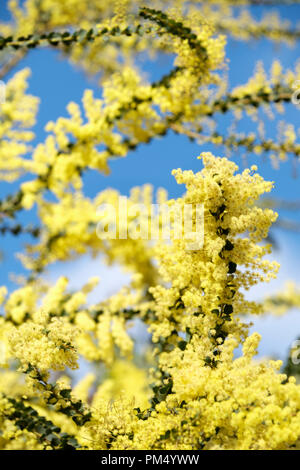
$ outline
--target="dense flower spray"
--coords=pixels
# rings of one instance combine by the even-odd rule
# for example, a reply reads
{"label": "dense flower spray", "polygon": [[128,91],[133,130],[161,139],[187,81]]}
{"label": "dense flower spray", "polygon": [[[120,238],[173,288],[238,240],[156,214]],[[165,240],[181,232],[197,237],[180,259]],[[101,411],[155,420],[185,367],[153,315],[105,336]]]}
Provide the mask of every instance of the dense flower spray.
{"label": "dense flower spray", "polygon": [[[277,222],[276,204],[265,204],[260,197],[271,191],[275,183],[264,180],[255,164],[242,172],[230,158],[232,150],[269,156],[275,167],[292,155],[298,159],[300,151],[295,128],[289,123],[281,123],[278,141],[266,137],[263,120],[282,110],[294,92],[294,85],[300,77],[299,65],[286,71],[276,60],[268,73],[260,63],[248,82],[230,90],[226,77],[225,43],[227,33],[241,40],[265,37],[273,41],[294,42],[300,34],[274,14],[257,21],[246,7],[251,1],[232,2],[225,0],[206,2],[176,0],[145,2],[126,0],[100,1],[10,0],[12,22],[0,24],[1,80],[35,47],[52,47],[95,78],[102,89],[97,98],[89,89],[84,92],[81,105],[71,101],[67,108],[68,115],[46,125],[46,140],[35,145],[33,132],[39,100],[27,93],[28,69],[16,73],[6,84],[6,100],[0,107],[0,180],[19,183],[18,192],[0,200],[0,233],[15,236],[25,234],[34,238],[19,256],[29,275],[18,279],[19,287],[9,292],[6,287],[0,287],[0,449],[156,449],[160,450],[263,449],[300,449],[300,390],[291,358],[282,373],[280,361],[255,359],[260,339],[259,333],[249,334],[249,315],[281,314],[292,307],[299,307],[299,289],[290,283],[283,291],[257,302],[247,299],[249,289],[275,278],[280,265],[270,259],[269,228]],[[91,198],[86,196],[83,176],[86,170],[109,174],[111,159],[126,156],[140,146],[171,132],[188,137],[206,150],[206,142],[226,149],[226,159],[204,151],[199,158],[199,172],[172,170],[177,183],[184,186],[182,197],[171,200],[162,188],[155,195],[150,185],[132,188],[125,207],[120,205],[121,193],[108,188]],[[87,253],[121,265],[131,276],[129,284],[107,299],[90,304],[89,293],[97,288],[99,278],[90,278],[77,290],[70,289],[68,278],[61,276],[53,286],[45,280],[44,270],[53,263],[75,259]],[[149,60],[165,54],[174,58],[173,69],[154,82],[147,80],[138,60],[142,53]],[[219,131],[217,115],[228,113],[235,123],[234,133]],[[38,215],[38,226],[21,224],[20,213],[34,209]],[[243,118],[252,120],[257,128],[247,135],[235,131]],[[131,329],[147,327],[146,345],[137,344]],[[98,207],[109,207],[100,235]],[[163,206],[168,214],[153,212],[153,203]],[[75,385],[71,374],[79,368],[81,378]],[[190,219],[188,231],[183,216],[188,206]],[[86,376],[80,370],[83,360],[90,367]],[[103,228],[114,225],[114,237]],[[131,236],[140,232],[148,236]]]}

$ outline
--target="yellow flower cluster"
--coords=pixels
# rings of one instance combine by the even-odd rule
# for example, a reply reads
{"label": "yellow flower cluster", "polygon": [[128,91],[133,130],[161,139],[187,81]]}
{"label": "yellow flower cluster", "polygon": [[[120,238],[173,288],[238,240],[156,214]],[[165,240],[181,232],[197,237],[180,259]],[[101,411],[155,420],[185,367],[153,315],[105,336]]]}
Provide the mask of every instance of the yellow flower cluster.
{"label": "yellow flower cluster", "polygon": [[284,449],[297,445],[299,437],[299,389],[291,378],[287,385],[282,385],[285,376],[276,373],[280,364],[274,363],[255,364],[251,360],[259,341],[259,335],[255,334],[246,340],[243,347],[244,355],[240,358],[233,361],[233,350],[238,344],[230,336],[221,348],[220,365],[216,368],[205,367],[199,359],[200,355],[195,345],[187,350],[172,373],[173,383],[173,393],[169,395],[166,400],[158,404],[148,420],[136,422],[133,443],[121,436],[113,448],[119,449],[123,447],[138,449],[204,449],[208,450],[225,449],[243,450]]}
{"label": "yellow flower cluster", "polygon": [[[120,192],[107,188],[92,199],[85,196],[83,175],[88,169],[108,174],[110,159],[127,156],[129,152],[172,130],[200,143],[207,142],[260,155],[271,151],[274,162],[300,153],[295,126],[281,123],[277,141],[265,137],[265,130],[258,111],[263,109],[268,117],[284,110],[283,103],[289,102],[300,74],[298,64],[292,72],[275,60],[268,75],[260,63],[247,83],[230,90],[226,79],[225,33],[241,39],[264,37],[292,42],[298,33],[274,14],[257,21],[246,7],[251,0],[229,1],[152,0],[150,9],[140,0],[24,0],[9,0],[12,22],[0,24],[0,80],[34,47],[55,46],[69,60],[97,78],[102,90],[97,98],[90,89],[83,93],[82,105],[72,102],[67,106],[68,115],[46,124],[47,139],[31,149],[38,99],[27,94],[28,69],[16,73],[6,84],[5,102],[0,105],[0,179],[10,182],[20,179],[19,193],[0,202],[0,232],[24,233],[25,227],[11,224],[18,211],[36,208],[40,226],[31,232],[37,239],[19,256],[30,275],[14,292],[0,287],[0,449],[93,449],[222,450],[300,449],[300,389],[294,377],[280,373],[281,361],[256,360],[260,337],[257,332],[250,336],[245,314],[281,313],[300,304],[298,289],[293,285],[261,302],[248,301],[247,290],[275,277],[280,265],[265,258],[272,250],[266,239],[278,215],[258,200],[273,189],[273,182],[265,181],[254,166],[239,173],[237,164],[206,152],[200,155],[201,172],[173,170],[176,182],[185,186],[185,192],[178,199],[168,199],[166,191],[159,189],[155,199],[151,185],[133,188],[124,207]],[[51,264],[75,259],[87,253],[102,258],[108,263],[118,263],[132,274],[130,284],[104,300],[91,304],[88,297],[99,281],[93,277],[78,290],[70,290],[66,276],[50,287],[41,274]],[[217,114],[230,113],[235,125],[244,116],[257,123],[257,133],[226,135],[217,132]],[[141,58],[170,57],[174,67],[157,81],[150,82],[141,66]],[[144,345],[135,340],[134,329],[148,328]],[[79,376],[74,372],[82,363],[88,372]],[[156,202],[165,208],[157,214],[152,206]]]}
{"label": "yellow flower cluster", "polygon": [[281,315],[285,313],[292,308],[300,308],[300,291],[298,286],[296,286],[294,282],[291,281],[286,283],[283,290],[276,293],[276,294],[269,296],[264,299],[262,304],[263,308],[266,313],[272,313],[277,315]]}
{"label": "yellow flower cluster", "polygon": [[[74,369],[78,367],[77,363],[78,355],[73,343],[77,333],[75,328],[63,319],[59,318],[53,318],[48,323],[45,316],[41,314],[35,322],[29,321],[21,325],[17,328],[12,328],[9,337],[10,352],[12,356],[19,360],[26,370],[26,366],[31,365],[43,371],[54,370],[63,370],[67,367]],[[30,343],[30,348],[27,347]]]}
{"label": "yellow flower cluster", "polygon": [[29,170],[28,163],[24,157],[28,154],[30,148],[28,144],[34,137],[33,131],[26,130],[34,125],[38,104],[38,99],[30,95],[26,95],[27,83],[27,79],[30,74],[29,69],[24,69],[16,74],[6,85],[5,90],[5,99],[0,105],[0,180],[5,180],[11,182]]}
{"label": "yellow flower cluster", "polygon": [[[156,301],[157,324],[153,323],[151,328],[156,331],[155,337],[170,335],[173,329],[172,321],[177,321],[184,332],[187,328],[192,332],[200,330],[207,337],[211,329],[215,329],[216,318],[233,314],[233,318],[241,312],[257,313],[257,306],[246,301],[241,289],[248,289],[257,283],[270,280],[277,272],[279,265],[262,259],[270,250],[270,246],[257,244],[267,236],[270,225],[275,221],[277,216],[272,210],[256,207],[255,202],[263,193],[271,191],[272,183],[266,182],[255,172],[256,166],[235,176],[237,166],[228,160],[214,157],[208,153],[202,155],[204,170],[196,174],[190,171],[174,170],[177,183],[186,185],[187,192],[179,201],[180,205],[190,204],[194,206],[202,204],[204,208],[203,220],[204,228],[203,247],[199,246],[189,250],[190,241],[186,239],[176,239],[176,227],[171,231],[172,245],[161,245],[157,247],[157,256],[160,273],[165,281],[172,284],[170,288],[160,286],[150,289]],[[244,233],[248,233],[247,237],[240,237]],[[171,307],[176,306],[175,313]],[[181,315],[184,308],[185,315]],[[229,326],[231,332],[233,325]]]}
{"label": "yellow flower cluster", "polygon": [[[38,271],[55,262],[67,260],[86,253],[91,253],[94,257],[104,254],[108,263],[118,262],[128,270],[141,275],[144,283],[149,286],[154,283],[157,277],[157,270],[152,262],[153,248],[147,239],[129,237],[119,237],[123,219],[126,224],[126,236],[140,226],[141,232],[145,227],[148,231],[148,220],[143,213],[143,207],[145,207],[150,220],[151,210],[151,204],[155,202],[150,185],[144,187],[133,189],[126,203],[126,208],[122,211],[123,206],[119,207],[119,203],[121,196],[119,192],[114,190],[105,190],[97,195],[93,200],[86,198],[79,192],[74,195],[67,193],[58,202],[50,202],[42,200],[39,203],[39,215],[43,229],[38,243],[34,245],[28,245],[26,256],[20,256],[27,269]],[[105,226],[114,226],[114,215],[118,222],[116,237],[104,231]],[[158,191],[156,198],[157,203],[166,201],[165,191]],[[115,208],[115,215],[112,210],[101,211],[103,207]],[[99,223],[104,227],[101,231],[97,229]],[[151,239],[151,227],[149,227],[149,239]],[[135,204],[142,204],[141,209]]]}
{"label": "yellow flower cluster", "polygon": [[[2,288],[2,302],[6,317],[0,326],[8,346],[7,366],[12,358],[18,359],[24,372],[30,375],[25,386],[15,375],[7,376],[15,384],[13,396],[27,395],[28,404],[37,392],[42,393],[34,409],[69,434],[76,434],[80,445],[95,449],[142,449],[286,449],[298,446],[300,429],[299,412],[300,391],[294,380],[278,373],[280,362],[254,362],[253,357],[256,353],[260,337],[257,333],[247,338],[248,327],[238,319],[243,313],[258,313],[264,310],[259,304],[247,301],[243,292],[256,284],[273,278],[278,268],[277,263],[262,260],[270,250],[270,246],[261,244],[276,216],[275,212],[255,206],[262,193],[271,191],[273,183],[264,181],[256,172],[256,166],[237,174],[238,167],[231,161],[207,153],[200,155],[205,168],[200,172],[173,170],[177,183],[186,185],[186,192],[180,199],[168,201],[170,212],[170,244],[162,238],[157,240],[152,252],[162,279],[161,284],[149,288],[150,297],[145,297],[139,276],[134,277],[131,285],[105,301],[87,307],[87,296],[98,280],[93,279],[77,293],[67,293],[67,279],[61,278],[50,290],[43,284],[29,284],[15,291],[6,299]],[[118,356],[131,358],[134,345],[127,331],[128,320],[139,314],[149,326],[155,348],[149,378],[129,363],[119,361]],[[55,387],[44,382],[50,371],[76,368],[79,355],[92,362],[103,363],[110,368],[110,375],[96,387],[89,405],[91,389],[95,387],[95,374],[87,375],[72,391],[63,379]],[[203,205],[204,244],[190,248],[190,233],[183,232],[183,237],[177,238],[178,229],[183,228],[180,213],[186,204],[194,208]],[[67,413],[74,400],[82,400],[91,415],[81,425],[79,434]],[[147,186],[142,192],[137,188],[131,193],[131,203],[142,200],[149,205],[152,200],[151,190]],[[3,442],[15,433],[17,447],[19,432],[6,421]],[[28,446],[39,449],[39,441],[23,434]],[[243,356],[234,359],[234,350],[243,343]],[[196,229],[196,210],[192,214],[192,228]],[[45,404],[54,402],[55,410],[45,409]],[[116,202],[117,194],[109,191],[107,195]],[[140,222],[148,226],[148,217]],[[159,199],[166,201],[162,192]]]}

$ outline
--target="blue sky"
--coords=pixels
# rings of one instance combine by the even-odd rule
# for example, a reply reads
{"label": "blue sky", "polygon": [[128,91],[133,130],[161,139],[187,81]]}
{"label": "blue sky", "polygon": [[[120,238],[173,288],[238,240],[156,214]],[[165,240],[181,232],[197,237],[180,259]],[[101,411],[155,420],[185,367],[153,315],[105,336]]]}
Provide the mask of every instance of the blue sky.
{"label": "blue sky", "polygon": [[[195,157],[203,151],[211,150],[217,155],[221,155],[221,149],[208,145],[199,146],[182,136],[170,135],[154,141],[149,145],[143,145],[136,151],[131,153],[124,159],[116,159],[111,164],[111,175],[106,177],[96,172],[88,172],[84,178],[87,196],[91,196],[108,187],[118,188],[126,196],[132,186],[152,183],[155,188],[163,186],[168,190],[171,197],[178,197],[182,191],[182,186],[178,186],[170,173],[173,168],[200,170],[202,165]],[[49,120],[54,120],[63,115],[67,116],[66,107],[71,100],[79,103],[86,88],[94,89],[95,97],[102,93],[95,82],[87,78],[84,73],[64,60],[56,50],[38,49],[30,52],[14,71],[27,67],[31,67],[32,75],[29,81],[29,92],[41,99],[38,121],[35,129],[37,142],[43,141],[45,134],[44,127]],[[263,40],[250,43],[228,40],[226,50],[229,61],[229,80],[232,87],[245,82],[254,69],[256,62],[261,59],[267,71],[276,57],[285,67],[293,68],[299,57],[299,43],[292,47],[283,45],[279,46],[267,40]],[[265,336],[260,349],[261,354],[275,354],[282,357],[290,343],[300,331],[299,312],[292,312],[282,319],[267,318],[256,322],[255,327]],[[105,280],[97,292],[98,296],[116,290],[126,279],[117,266],[109,273],[100,265],[99,261],[93,262],[86,258],[72,265],[57,265],[52,268],[49,277],[54,280],[60,274],[68,275],[73,286],[79,286],[84,279],[84,273],[93,275],[99,272]],[[300,168],[298,164],[298,178],[293,177],[291,161],[281,165],[280,170],[274,170],[269,161],[252,155],[248,162],[258,164],[260,173],[267,179],[276,180],[276,185],[272,196],[289,200],[300,200],[299,180],[300,176]],[[279,242],[279,250],[273,256],[281,262],[282,268],[279,280],[264,289],[260,294],[278,289],[284,280],[291,277],[296,278],[300,285],[299,262],[299,234],[286,233],[281,230],[276,230],[275,234]],[[0,266],[0,283],[13,287],[12,282],[8,278],[9,273],[19,274],[23,272],[20,262],[15,258],[15,254],[21,250],[24,239],[16,239],[6,235],[2,240],[1,249],[4,253],[4,259]],[[171,63],[160,57],[156,62],[145,67],[149,75],[149,79],[156,79],[170,67]],[[295,23],[300,20],[300,5],[279,8],[281,14]],[[300,119],[300,109],[289,103],[287,113],[281,118],[298,126]],[[14,192],[16,185],[0,184],[0,199],[5,194]],[[0,8],[0,20],[8,20],[9,16],[5,6],[6,2],[2,0]],[[276,135],[276,127],[273,122],[268,125],[271,137]],[[254,7],[253,12],[259,16],[265,9],[261,7]],[[26,220],[32,220],[36,217],[32,213],[26,216]],[[243,131],[250,131],[250,125],[245,122]],[[293,214],[294,219],[300,221],[300,213]],[[236,162],[243,168],[242,160],[237,157]],[[227,129],[228,121],[224,120],[223,129]],[[282,216],[290,215],[282,212]]]}

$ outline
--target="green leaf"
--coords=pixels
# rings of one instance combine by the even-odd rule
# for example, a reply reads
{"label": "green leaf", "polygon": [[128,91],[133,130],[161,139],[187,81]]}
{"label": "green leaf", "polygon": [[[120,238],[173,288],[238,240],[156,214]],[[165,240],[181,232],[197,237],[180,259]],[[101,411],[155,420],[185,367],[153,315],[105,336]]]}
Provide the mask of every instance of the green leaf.
{"label": "green leaf", "polygon": [[236,272],[237,264],[231,261],[230,261],[228,265],[228,273],[232,274]]}
{"label": "green leaf", "polygon": [[181,341],[178,343],[178,347],[183,351],[186,349],[187,343],[186,341]]}
{"label": "green leaf", "polygon": [[233,308],[232,305],[228,304],[227,303],[224,307],[223,312],[226,314],[224,315],[229,315],[233,312]]}

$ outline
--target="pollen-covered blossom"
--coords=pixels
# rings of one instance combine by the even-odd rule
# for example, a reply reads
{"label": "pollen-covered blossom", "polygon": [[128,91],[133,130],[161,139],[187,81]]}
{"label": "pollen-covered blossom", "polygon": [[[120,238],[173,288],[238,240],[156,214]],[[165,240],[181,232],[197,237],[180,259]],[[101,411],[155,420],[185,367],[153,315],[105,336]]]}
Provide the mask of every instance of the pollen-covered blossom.
{"label": "pollen-covered blossom", "polygon": [[[10,22],[0,22],[0,70],[1,90],[0,117],[0,180],[14,183],[18,190],[0,200],[0,235],[33,235],[19,257],[26,272],[14,290],[0,286],[0,449],[17,450],[225,450],[300,449],[300,401],[298,340],[292,344],[289,358],[281,374],[281,362],[257,358],[260,334],[249,335],[248,315],[279,314],[300,305],[298,288],[292,284],[261,301],[248,301],[248,290],[275,277],[280,265],[267,257],[271,251],[269,229],[278,216],[261,197],[272,190],[274,182],[264,181],[255,165],[241,172],[232,160],[201,153],[198,172],[173,170],[176,182],[184,187],[182,196],[171,200],[163,188],[154,196],[152,185],[131,188],[128,198],[108,187],[92,197],[87,197],[85,173],[108,175],[113,158],[131,158],[130,153],[171,132],[187,137],[206,150],[206,144],[224,147],[228,158],[231,150],[257,156],[268,156],[275,167],[290,156],[300,158],[297,128],[291,123],[279,122],[276,139],[268,137],[266,121],[285,111],[285,103],[299,104],[300,64],[287,71],[276,59],[268,73],[260,62],[251,77],[235,88],[229,87],[225,51],[227,36],[245,40],[261,38],[292,43],[300,33],[280,17],[270,12],[258,21],[251,9],[252,1],[153,0],[149,6],[143,0],[9,0]],[[69,102],[65,114],[45,124],[46,139],[35,144],[33,131],[39,100],[27,92],[29,72],[28,68],[6,77],[33,48],[52,48],[91,76],[100,89],[84,91],[81,103]],[[64,274],[65,264],[88,254],[108,264],[118,263],[131,277],[129,283],[103,300],[97,285],[99,278],[83,279],[81,288],[73,288],[73,271],[69,280],[63,275],[52,284],[45,281],[45,270],[55,263]],[[163,60],[166,71],[154,79],[144,67],[145,61]],[[34,209],[37,227],[23,225],[23,214]],[[251,120],[254,129],[247,135],[240,132],[244,119]],[[232,125],[224,132],[223,113]],[[89,295],[92,290],[96,300],[92,304]],[[164,209],[157,212],[153,203]]]}
{"label": "pollen-covered blossom", "polygon": [[[77,329],[62,318],[53,318],[48,322],[44,315],[41,313],[40,317],[34,322],[29,321],[21,325],[17,328],[13,328],[10,333],[9,344],[11,350],[11,354],[19,360],[24,368],[29,365],[37,368],[42,371],[55,370],[63,370],[67,367],[74,369],[78,367],[77,361],[78,355],[74,343],[77,333]],[[27,347],[30,343],[30,348]]]}
{"label": "pollen-covered blossom", "polygon": [[[165,203],[167,194],[161,190],[157,192],[156,201],[153,195],[151,185],[133,188],[129,197],[126,201],[126,208],[120,207],[121,194],[117,191],[109,189],[102,191],[92,200],[85,197],[80,193],[75,195],[67,193],[58,203],[45,201],[39,201],[39,214],[43,227],[39,243],[27,246],[27,254],[20,257],[27,269],[37,270],[57,261],[63,261],[87,253],[94,255],[104,254],[108,263],[118,262],[128,271],[142,275],[144,284],[151,285],[156,281],[157,271],[152,261],[153,253],[153,248],[149,242],[151,238],[151,227],[147,217],[151,218],[151,203]],[[121,223],[117,224],[117,232],[115,236],[106,235],[102,237],[100,232],[97,228],[99,223],[114,226],[120,217],[126,221],[127,226],[125,236],[120,237]],[[141,231],[145,230],[145,237],[131,237],[130,233],[141,225]],[[108,206],[109,210],[104,215],[104,223],[100,213],[103,206]],[[134,251],[135,257],[131,256]]]}
{"label": "pollen-covered blossom", "polygon": [[[219,82],[215,72],[223,66],[225,40],[225,36],[215,34],[214,28],[203,21],[199,24],[194,20],[187,18],[187,29],[193,28],[192,41],[186,33],[175,36],[170,29],[167,21],[164,27],[158,28],[159,18],[140,14],[137,18],[129,14],[126,19],[128,28],[138,28],[143,17],[146,30],[153,31],[150,35],[158,50],[168,50],[176,55],[175,65],[177,73],[170,76],[168,80],[152,84],[145,81],[138,69],[130,67],[126,61],[123,67],[104,80],[102,99],[96,99],[90,89],[85,92],[82,99],[82,109],[77,103],[71,102],[67,107],[69,117],[61,117],[55,122],[49,122],[46,127],[48,134],[44,143],[37,145],[27,163],[27,168],[36,178],[22,184],[22,207],[29,209],[39,198],[40,193],[47,188],[61,198],[70,185],[77,189],[82,186],[81,173],[87,169],[94,169],[107,174],[109,170],[108,163],[112,157],[125,157],[130,150],[142,143],[147,143],[157,135],[165,135],[170,115],[193,118],[192,107],[193,102],[203,98],[201,87],[213,82]],[[108,18],[96,26],[98,29],[120,27],[118,8],[116,14],[108,8]],[[88,53],[97,61],[94,54],[99,52],[99,45],[103,50],[103,38],[99,36]],[[183,18],[179,11],[170,20],[181,24]],[[14,12],[20,22],[20,12],[17,8]],[[70,53],[75,57],[81,45]],[[127,55],[126,44],[122,54]],[[32,12],[27,3],[29,17]],[[98,8],[93,12],[97,17]],[[140,43],[138,33],[135,38]]]}
{"label": "pollen-covered blossom", "polygon": [[[114,435],[113,449],[285,449],[299,445],[299,388],[292,378],[286,382],[285,375],[278,374],[281,362],[255,362],[260,336],[256,333],[246,339],[248,326],[240,322],[239,315],[246,312],[260,313],[258,307],[246,301],[241,290],[274,276],[278,267],[276,263],[266,262],[262,259],[270,248],[259,244],[267,235],[269,227],[277,217],[272,211],[259,209],[255,204],[261,194],[271,190],[273,183],[265,182],[256,172],[256,167],[236,175],[237,166],[230,161],[203,154],[204,169],[198,173],[176,171],[177,182],[186,184],[187,190],[180,203],[205,203],[205,239],[203,247],[189,252],[186,239],[178,240],[174,237],[170,245],[158,245],[157,252],[161,274],[171,287],[156,286],[150,289],[155,299],[150,303],[154,316],[150,327],[157,345],[159,373],[154,375],[156,382],[151,408],[141,409],[131,418],[131,405],[122,395],[107,412],[109,420],[105,420],[101,412],[94,416],[93,434],[101,443],[107,433]],[[243,342],[243,356],[234,360],[234,350]],[[119,417],[121,427],[113,432],[114,415]],[[103,406],[98,398],[98,412]]]}
{"label": "pollen-covered blossom", "polygon": [[281,290],[275,294],[267,296],[262,302],[262,307],[266,313],[272,312],[272,313],[277,315],[281,315],[287,312],[291,308],[299,308],[300,304],[300,291],[299,286],[296,286],[294,282],[290,281],[286,282],[282,290]]}
{"label": "pollen-covered blossom", "polygon": [[[173,232],[171,245],[158,245],[157,256],[161,276],[171,284],[171,288],[153,287],[151,291],[157,303],[155,310],[158,321],[151,326],[156,338],[170,336],[175,324],[179,323],[181,330],[191,332],[200,331],[207,337],[211,329],[221,325],[225,331],[240,328],[235,321],[241,313],[258,313],[257,306],[246,300],[241,288],[248,289],[257,283],[274,277],[278,269],[278,263],[263,260],[264,255],[270,252],[270,246],[257,244],[266,237],[270,226],[276,219],[277,215],[269,209],[264,210],[254,205],[260,195],[271,190],[273,183],[264,181],[256,172],[256,167],[236,175],[237,166],[228,160],[214,157],[210,154],[203,154],[204,171],[195,174],[189,171],[174,170],[177,183],[186,185],[187,190],[184,196],[175,203],[196,205],[204,204],[204,235],[203,246],[188,249],[190,241],[186,238],[176,239],[176,231]],[[219,341],[217,333],[212,342]]]}
{"label": "pollen-covered blossom", "polygon": [[31,148],[29,144],[34,138],[34,134],[30,128],[35,124],[35,120],[39,101],[36,97],[26,94],[26,90],[28,86],[27,80],[30,74],[30,69],[23,69],[15,74],[7,83],[5,89],[5,97],[0,103],[0,180],[4,180],[10,182],[20,177],[29,169],[28,162],[24,157]]}
{"label": "pollen-covered blossom", "polygon": [[[260,196],[272,189],[273,183],[264,181],[254,167],[237,174],[238,167],[228,160],[207,153],[200,155],[204,166],[201,172],[174,170],[177,183],[186,185],[186,191],[180,199],[168,201],[170,212],[170,243],[160,238],[152,250],[163,282],[149,288],[149,298],[145,297],[142,274],[134,276],[131,285],[105,301],[87,307],[86,295],[96,286],[97,279],[91,279],[79,292],[69,293],[67,279],[62,276],[52,288],[26,286],[12,293],[3,304],[7,317],[2,326],[8,339],[8,358],[17,358],[28,376],[27,393],[33,397],[38,376],[37,388],[42,394],[40,399],[55,403],[55,410],[44,414],[68,432],[75,432],[67,414],[63,419],[58,411],[70,400],[82,399],[88,409],[89,392],[95,383],[95,376],[88,376],[73,390],[73,398],[69,398],[69,385],[58,384],[49,386],[44,384],[49,371],[76,368],[79,354],[89,361],[101,362],[111,369],[111,374],[97,389],[93,399],[90,418],[83,426],[79,441],[83,446],[85,438],[92,448],[105,448],[112,435],[110,449],[287,449],[298,444],[300,391],[294,380],[278,373],[280,362],[258,362],[254,361],[260,337],[257,333],[247,338],[248,326],[240,321],[240,315],[264,312],[262,305],[247,301],[245,293],[251,286],[275,276],[278,264],[262,259],[271,249],[263,241],[277,216],[273,211],[256,205]],[[153,368],[148,378],[124,362],[118,362],[118,354],[130,360],[134,344],[127,331],[128,320],[138,312],[149,326],[156,349],[152,358]],[[190,248],[190,232],[186,232],[178,213],[188,204],[193,207],[203,205],[204,238]],[[131,203],[141,200],[151,202],[151,191],[142,193],[137,188],[131,195]],[[138,388],[131,390],[127,381],[136,374]],[[234,349],[243,344],[243,356],[234,359]],[[195,210],[192,214],[192,229],[198,229]],[[179,228],[183,229],[181,238],[177,236]],[[38,306],[39,297],[43,302]]]}
{"label": "pollen-covered blossom", "polygon": [[[136,422],[133,443],[128,440],[124,443],[124,438],[120,436],[120,443],[134,449],[204,449],[208,450],[225,449],[243,450],[248,449],[257,450],[268,449],[285,449],[298,445],[300,428],[299,402],[300,398],[299,389],[292,378],[283,386],[285,376],[277,373],[280,364],[275,362],[265,363],[254,363],[252,357],[256,352],[260,336],[255,334],[246,340],[243,347],[244,355],[233,361],[233,350],[238,344],[230,335],[221,348],[218,367],[205,366],[200,358],[202,353],[197,347],[201,342],[199,337],[183,352],[178,352],[177,368],[172,368],[171,375],[173,382],[172,394],[158,404],[148,420],[140,420]],[[114,447],[120,449],[118,439]]]}

